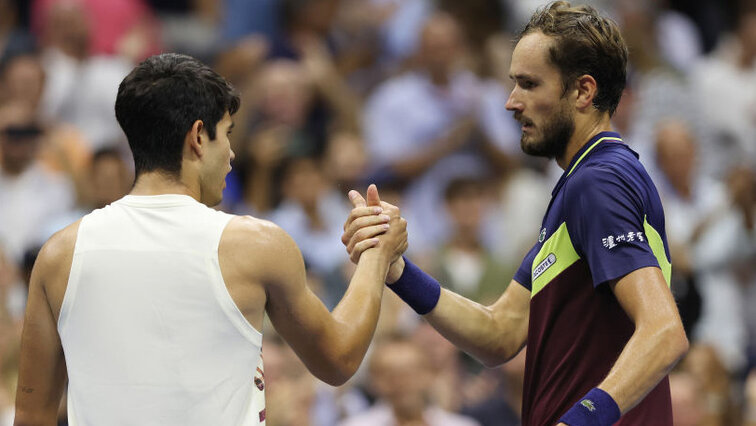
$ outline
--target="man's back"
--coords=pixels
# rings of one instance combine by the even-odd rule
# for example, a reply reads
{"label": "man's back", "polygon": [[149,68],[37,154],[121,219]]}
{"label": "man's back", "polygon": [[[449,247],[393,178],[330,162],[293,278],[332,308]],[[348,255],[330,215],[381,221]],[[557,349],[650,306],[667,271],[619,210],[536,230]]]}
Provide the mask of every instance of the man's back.
{"label": "man's back", "polygon": [[218,256],[218,247],[222,233],[232,216],[207,208],[186,195],[162,195],[158,196],[129,196],[84,218],[79,226],[69,280],[57,323],[69,375],[69,418],[72,425],[107,424],[257,424],[264,419],[264,398],[261,378],[260,333],[248,323],[231,298],[222,277]]}

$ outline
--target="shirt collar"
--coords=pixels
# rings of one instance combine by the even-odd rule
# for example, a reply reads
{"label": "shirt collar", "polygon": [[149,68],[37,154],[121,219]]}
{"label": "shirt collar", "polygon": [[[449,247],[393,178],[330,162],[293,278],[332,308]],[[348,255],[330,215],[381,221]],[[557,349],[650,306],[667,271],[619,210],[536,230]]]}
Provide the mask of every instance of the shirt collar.
{"label": "shirt collar", "polygon": [[585,144],[581,148],[573,157],[552,192],[552,196],[555,196],[566,180],[579,166],[585,158],[586,158],[594,152],[596,147],[602,142],[607,141],[622,142],[620,134],[616,132],[605,131],[599,133],[594,136]]}

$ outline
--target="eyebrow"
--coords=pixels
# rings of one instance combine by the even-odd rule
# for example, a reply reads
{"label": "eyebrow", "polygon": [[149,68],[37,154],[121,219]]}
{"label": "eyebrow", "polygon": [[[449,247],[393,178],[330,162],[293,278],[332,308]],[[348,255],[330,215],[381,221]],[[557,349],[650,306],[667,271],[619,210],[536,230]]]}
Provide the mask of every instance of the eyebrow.
{"label": "eyebrow", "polygon": [[526,74],[521,74],[516,74],[514,75],[510,74],[509,77],[510,79],[515,80],[527,79],[531,80],[535,80],[537,79],[533,76]]}

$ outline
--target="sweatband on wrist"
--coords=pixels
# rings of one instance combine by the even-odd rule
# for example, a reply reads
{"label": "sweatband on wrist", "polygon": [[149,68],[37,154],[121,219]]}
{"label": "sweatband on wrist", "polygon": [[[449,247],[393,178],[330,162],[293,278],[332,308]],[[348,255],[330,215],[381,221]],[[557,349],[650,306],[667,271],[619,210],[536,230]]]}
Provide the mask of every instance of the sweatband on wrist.
{"label": "sweatband on wrist", "polygon": [[441,287],[439,283],[432,277],[423,271],[404,257],[405,266],[401,276],[395,283],[387,286],[416,312],[421,315],[429,313],[436,305],[440,297]]}
{"label": "sweatband on wrist", "polygon": [[601,389],[597,388],[593,388],[561,417],[559,421],[571,426],[610,426],[617,422],[621,417],[621,413],[617,404],[609,394]]}

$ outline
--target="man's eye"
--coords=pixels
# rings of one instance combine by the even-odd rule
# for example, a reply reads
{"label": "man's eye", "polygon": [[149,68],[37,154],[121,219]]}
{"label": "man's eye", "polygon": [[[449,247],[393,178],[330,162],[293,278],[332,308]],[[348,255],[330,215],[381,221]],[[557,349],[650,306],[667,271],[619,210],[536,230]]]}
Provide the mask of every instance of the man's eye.
{"label": "man's eye", "polygon": [[530,81],[525,81],[521,83],[521,87],[525,89],[531,89],[537,86],[536,85],[534,82]]}

